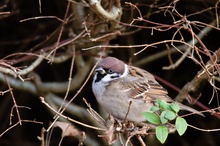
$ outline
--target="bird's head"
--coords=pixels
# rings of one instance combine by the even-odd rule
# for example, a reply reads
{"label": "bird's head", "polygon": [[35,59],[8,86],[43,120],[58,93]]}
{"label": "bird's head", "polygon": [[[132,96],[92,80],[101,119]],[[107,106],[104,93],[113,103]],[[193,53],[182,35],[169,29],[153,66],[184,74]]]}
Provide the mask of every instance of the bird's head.
{"label": "bird's head", "polygon": [[94,80],[94,82],[97,82],[101,81],[105,82],[109,82],[116,79],[123,77],[127,75],[127,65],[123,62],[122,61],[117,59],[118,58],[111,57],[107,57],[103,59],[102,59],[98,65],[98,66],[95,70],[96,74]]}

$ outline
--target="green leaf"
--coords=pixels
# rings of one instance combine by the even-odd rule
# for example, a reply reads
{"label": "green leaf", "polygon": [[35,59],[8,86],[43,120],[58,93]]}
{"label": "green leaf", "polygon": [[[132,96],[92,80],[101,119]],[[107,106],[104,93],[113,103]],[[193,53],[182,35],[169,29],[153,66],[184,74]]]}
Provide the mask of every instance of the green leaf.
{"label": "green leaf", "polygon": [[143,115],[146,120],[151,123],[156,125],[160,124],[160,118],[154,113],[148,112],[144,112]]}
{"label": "green leaf", "polygon": [[158,126],[156,129],[156,136],[159,141],[163,144],[166,140],[168,136],[168,128],[165,126]]}
{"label": "green leaf", "polygon": [[170,106],[174,112],[175,111],[177,114],[179,112],[180,108],[178,103],[174,102],[175,103],[171,103]]}
{"label": "green leaf", "polygon": [[154,112],[160,110],[158,106],[152,106],[150,110],[150,111]]}
{"label": "green leaf", "polygon": [[181,117],[177,117],[176,119],[175,126],[179,135],[182,136],[185,132],[187,128],[188,125],[185,119]]}
{"label": "green leaf", "polygon": [[159,107],[163,110],[171,110],[170,104],[163,100],[161,100],[159,104]]}
{"label": "green leaf", "polygon": [[156,99],[156,103],[159,105],[161,104],[159,103],[163,100],[159,99]]}
{"label": "green leaf", "polygon": [[177,115],[175,115],[177,114],[172,111],[166,111],[165,116],[164,117],[170,121],[176,118]]}
{"label": "green leaf", "polygon": [[168,119],[165,118],[165,116],[167,112],[168,111],[163,111],[160,116],[160,119],[162,124],[166,124],[168,120]]}

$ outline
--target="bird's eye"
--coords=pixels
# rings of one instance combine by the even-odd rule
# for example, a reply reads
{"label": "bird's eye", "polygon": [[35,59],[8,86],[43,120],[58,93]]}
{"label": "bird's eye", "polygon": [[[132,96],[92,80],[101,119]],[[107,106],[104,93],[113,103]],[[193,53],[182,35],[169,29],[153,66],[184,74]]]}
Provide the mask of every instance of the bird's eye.
{"label": "bird's eye", "polygon": [[113,69],[109,69],[108,68],[107,73],[110,74],[114,73],[114,70]]}

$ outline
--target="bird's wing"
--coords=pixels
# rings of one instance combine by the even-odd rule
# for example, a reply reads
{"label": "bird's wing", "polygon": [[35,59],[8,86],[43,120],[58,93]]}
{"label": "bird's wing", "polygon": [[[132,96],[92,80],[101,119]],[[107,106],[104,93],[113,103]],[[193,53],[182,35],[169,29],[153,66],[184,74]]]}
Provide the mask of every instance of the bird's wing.
{"label": "bird's wing", "polygon": [[[143,78],[144,79],[130,78],[131,79],[125,78],[121,80],[121,86],[122,92],[128,92],[126,93],[130,95],[128,97],[139,100],[148,101],[152,101],[153,103],[156,99],[160,99],[165,101],[169,103],[174,102],[167,94],[168,94],[166,89],[165,89],[159,84],[153,80],[147,80]],[[178,103],[181,109],[181,110],[185,110],[199,115],[204,116],[202,113],[192,108],[187,106],[180,103]]]}
{"label": "bird's wing", "polygon": [[[116,87],[118,88],[123,92],[127,93],[129,95],[126,97],[129,97],[133,99],[148,101],[155,101],[156,99],[160,99],[165,101],[168,102],[175,102],[166,94],[168,94],[167,90],[162,87],[149,72],[140,69],[135,67],[131,67],[133,68],[130,68],[130,74],[126,77],[124,77],[114,81]],[[192,108],[187,106],[180,103],[178,103],[181,109],[184,110],[188,111],[204,116],[202,113]],[[117,87],[116,85],[120,85],[118,86]]]}
{"label": "bird's wing", "polygon": [[127,92],[129,95],[129,97],[136,99],[151,100],[161,99],[169,102],[172,101],[167,95],[168,94],[167,90],[162,87],[155,79],[151,74],[146,71],[135,67],[131,67],[129,71],[130,71],[130,74],[125,78],[121,78],[118,80],[120,87],[118,88],[122,89],[122,92]]}

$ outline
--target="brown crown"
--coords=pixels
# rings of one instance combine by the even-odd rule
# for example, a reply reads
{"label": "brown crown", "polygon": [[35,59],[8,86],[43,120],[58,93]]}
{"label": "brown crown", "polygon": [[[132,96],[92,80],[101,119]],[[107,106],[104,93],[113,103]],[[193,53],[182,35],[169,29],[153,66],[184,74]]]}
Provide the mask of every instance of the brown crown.
{"label": "brown crown", "polygon": [[123,74],[125,69],[125,63],[118,59],[114,57],[107,57],[103,59],[102,60],[99,65],[100,66],[105,69],[112,69],[116,72],[120,74]]}

